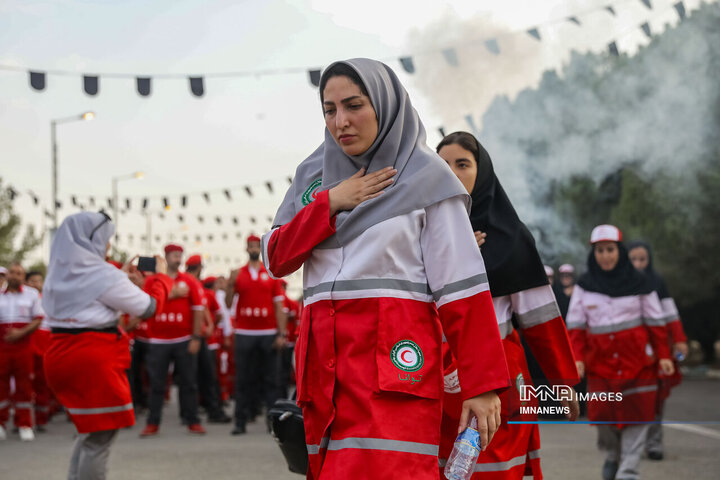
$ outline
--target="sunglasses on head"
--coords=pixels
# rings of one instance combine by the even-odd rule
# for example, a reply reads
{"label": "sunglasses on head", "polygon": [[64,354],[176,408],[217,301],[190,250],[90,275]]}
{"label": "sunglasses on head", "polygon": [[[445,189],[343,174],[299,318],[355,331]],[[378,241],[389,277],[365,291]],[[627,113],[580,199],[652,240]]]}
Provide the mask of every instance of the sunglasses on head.
{"label": "sunglasses on head", "polygon": [[101,211],[97,212],[99,213],[104,217],[102,221],[92,230],[90,234],[89,239],[92,240],[94,235],[98,229],[99,229],[106,223],[111,221],[111,219],[108,214],[101,210]]}

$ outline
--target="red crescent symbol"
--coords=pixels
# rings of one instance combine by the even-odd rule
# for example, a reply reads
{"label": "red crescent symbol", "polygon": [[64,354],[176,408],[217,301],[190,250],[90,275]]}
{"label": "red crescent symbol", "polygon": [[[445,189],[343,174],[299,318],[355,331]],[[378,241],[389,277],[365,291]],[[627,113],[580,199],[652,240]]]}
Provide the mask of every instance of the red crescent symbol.
{"label": "red crescent symbol", "polygon": [[413,362],[405,358],[405,354],[411,352],[408,350],[404,350],[401,354],[400,356],[402,361],[409,364]]}
{"label": "red crescent symbol", "polygon": [[316,199],[318,194],[318,189],[316,188],[311,194],[312,198]]}

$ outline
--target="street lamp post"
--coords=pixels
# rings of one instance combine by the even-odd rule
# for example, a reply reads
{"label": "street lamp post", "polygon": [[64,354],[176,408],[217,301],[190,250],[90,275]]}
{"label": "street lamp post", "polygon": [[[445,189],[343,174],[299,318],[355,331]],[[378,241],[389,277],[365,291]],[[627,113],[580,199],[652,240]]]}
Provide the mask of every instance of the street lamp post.
{"label": "street lamp post", "polygon": [[118,191],[118,182],[122,180],[136,179],[140,179],[140,180],[144,178],[144,172],[139,171],[128,175],[117,176],[112,178],[112,196],[113,218],[114,223],[115,227],[115,245],[119,244],[118,243],[119,206]]}
{"label": "street lamp post", "polygon": [[76,121],[92,120],[95,116],[94,112],[89,111],[78,115],[51,120],[51,133],[52,155],[52,184],[53,212],[53,227],[52,234],[54,234],[58,227],[58,165],[56,128],[58,124],[68,123]]}

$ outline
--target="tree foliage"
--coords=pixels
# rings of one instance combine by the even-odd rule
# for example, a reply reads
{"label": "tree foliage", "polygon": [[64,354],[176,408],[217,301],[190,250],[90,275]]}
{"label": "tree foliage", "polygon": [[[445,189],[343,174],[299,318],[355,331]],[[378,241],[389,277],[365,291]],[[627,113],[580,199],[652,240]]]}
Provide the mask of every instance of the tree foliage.
{"label": "tree foliage", "polygon": [[26,255],[40,244],[42,238],[36,235],[34,228],[31,224],[27,226],[23,235],[19,238],[22,228],[21,217],[14,212],[12,198],[13,194],[11,189],[3,185],[2,177],[0,180],[0,265],[6,265],[14,261],[18,261],[22,262]]}

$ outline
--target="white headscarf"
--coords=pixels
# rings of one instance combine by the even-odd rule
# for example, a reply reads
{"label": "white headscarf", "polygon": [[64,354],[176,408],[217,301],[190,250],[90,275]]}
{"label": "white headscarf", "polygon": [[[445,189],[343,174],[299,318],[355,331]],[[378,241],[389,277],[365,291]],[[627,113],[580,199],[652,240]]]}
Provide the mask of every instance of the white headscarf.
{"label": "white headscarf", "polygon": [[128,276],[125,273],[105,261],[106,246],[114,232],[114,226],[108,217],[102,213],[82,212],[67,217],[57,231],[51,247],[48,275],[44,283],[42,302],[44,310],[48,316],[58,319],[71,318],[88,306],[107,290]]}

